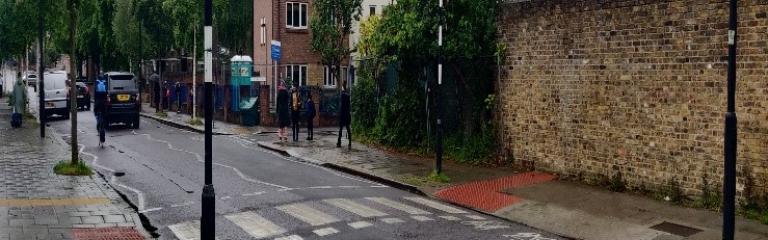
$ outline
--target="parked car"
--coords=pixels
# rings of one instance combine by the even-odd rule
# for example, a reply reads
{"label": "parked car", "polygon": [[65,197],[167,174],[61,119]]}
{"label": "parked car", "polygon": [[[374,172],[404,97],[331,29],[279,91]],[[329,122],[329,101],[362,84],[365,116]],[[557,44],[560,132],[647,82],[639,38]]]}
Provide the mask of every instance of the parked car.
{"label": "parked car", "polygon": [[76,83],[77,91],[77,108],[80,110],[84,110],[88,111],[90,110],[91,102],[91,98],[90,91],[87,85],[83,82],[78,82]]}
{"label": "parked car", "polygon": [[50,71],[45,73],[44,74],[44,95],[45,111],[43,115],[47,118],[54,114],[60,115],[65,119],[69,119],[70,115],[69,113],[70,107],[70,103],[68,95],[69,91],[67,84],[68,77],[66,71]]}
{"label": "parked car", "polygon": [[23,80],[27,85],[28,86],[37,87],[37,74],[36,74],[32,72],[28,72],[23,76]]}
{"label": "parked car", "polygon": [[107,126],[112,123],[124,123],[131,126],[132,128],[137,129],[140,127],[140,95],[135,77],[132,73],[126,72],[108,72],[104,74],[106,79],[108,96],[107,98],[105,120]]}

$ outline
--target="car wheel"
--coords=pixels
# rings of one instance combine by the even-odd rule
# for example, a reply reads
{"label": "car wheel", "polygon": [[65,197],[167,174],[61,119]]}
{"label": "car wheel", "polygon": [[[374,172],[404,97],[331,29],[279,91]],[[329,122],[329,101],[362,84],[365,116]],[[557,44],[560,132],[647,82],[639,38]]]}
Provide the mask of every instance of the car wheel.
{"label": "car wheel", "polygon": [[62,112],[63,119],[66,120],[70,119],[70,115],[69,112],[64,112],[63,114]]}

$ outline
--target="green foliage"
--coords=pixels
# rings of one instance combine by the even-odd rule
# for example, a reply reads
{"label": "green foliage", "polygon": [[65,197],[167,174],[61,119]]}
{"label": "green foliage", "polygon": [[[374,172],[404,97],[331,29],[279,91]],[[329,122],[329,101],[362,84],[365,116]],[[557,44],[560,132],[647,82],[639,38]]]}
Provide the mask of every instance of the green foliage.
{"label": "green foliage", "polygon": [[706,173],[702,178],[702,196],[694,201],[693,206],[700,208],[704,208],[717,211],[721,209],[722,203],[722,193],[717,185],[713,187],[707,178]]}
{"label": "green foliage", "polygon": [[377,115],[379,109],[377,99],[375,84],[373,79],[369,76],[359,76],[359,77],[352,91],[353,97],[351,98],[352,116],[352,128],[355,135],[362,137],[366,136],[370,133],[369,130],[374,128],[376,123]]}
{"label": "green foliage", "polygon": [[682,192],[679,182],[674,177],[668,181],[666,185],[662,187],[660,194],[663,195],[660,197],[666,201],[671,202],[675,204],[681,204],[685,203],[686,198]]}
{"label": "green foliage", "polygon": [[351,32],[352,20],[358,20],[360,13],[362,0],[315,0],[312,5],[312,18],[310,22],[310,26],[312,33],[311,46],[313,51],[320,55],[322,65],[330,66],[336,66],[333,75],[340,80],[340,64],[351,52],[345,40]]}
{"label": "green foliage", "polygon": [[167,113],[163,112],[157,112],[156,111],[155,116],[163,118],[167,118],[168,117]]}
{"label": "green foliage", "polygon": [[444,173],[438,173],[434,171],[428,176],[428,179],[435,182],[446,183],[450,182],[451,179]]}
{"label": "green foliage", "polygon": [[423,104],[423,93],[416,88],[400,84],[397,87],[393,96],[386,96],[381,99],[378,110],[378,116],[375,120],[375,124],[372,130],[372,135],[379,143],[390,146],[408,149],[415,149],[421,147],[426,139],[427,134],[426,129],[425,114],[421,107]]}
{"label": "green foliage", "polygon": [[195,126],[203,125],[203,122],[198,118],[193,118],[195,119],[191,119],[186,122],[189,124]]}
{"label": "green foliage", "polygon": [[609,181],[608,185],[608,189],[613,192],[623,192],[627,190],[626,183],[623,179],[621,171],[617,171],[617,173],[612,176]]}
{"label": "green foliage", "polygon": [[495,131],[492,125],[484,125],[479,134],[472,134],[466,135],[459,133],[448,137],[445,142],[445,153],[447,157],[458,162],[476,165],[483,165],[492,164],[494,159],[492,157],[496,147]]}
{"label": "green foliage", "polygon": [[59,175],[76,176],[88,176],[93,174],[92,170],[82,161],[78,161],[78,163],[73,165],[68,161],[59,161],[54,167],[54,172]]}

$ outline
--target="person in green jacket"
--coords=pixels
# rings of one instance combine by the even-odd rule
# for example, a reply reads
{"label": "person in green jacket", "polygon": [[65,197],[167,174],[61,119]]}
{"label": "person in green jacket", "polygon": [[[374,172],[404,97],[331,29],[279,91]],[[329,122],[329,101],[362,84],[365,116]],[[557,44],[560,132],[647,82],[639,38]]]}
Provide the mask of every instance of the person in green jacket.
{"label": "person in green jacket", "polygon": [[18,79],[15,84],[13,90],[11,97],[11,101],[9,102],[9,106],[13,106],[15,112],[21,113],[22,115],[26,113],[27,97],[26,87],[24,85],[22,80]]}

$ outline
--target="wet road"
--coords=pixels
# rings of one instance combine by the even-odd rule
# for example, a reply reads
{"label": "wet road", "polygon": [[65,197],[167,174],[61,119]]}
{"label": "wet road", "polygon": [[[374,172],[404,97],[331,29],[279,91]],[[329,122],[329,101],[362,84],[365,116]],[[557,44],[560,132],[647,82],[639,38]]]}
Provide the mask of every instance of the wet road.
{"label": "wet road", "polygon": [[[483,239],[547,240],[560,238],[537,230],[431,200],[427,198],[290,158],[284,157],[261,149],[253,142],[237,136],[213,136],[214,166],[213,177],[216,194],[216,236],[220,239],[282,239],[286,240],[309,239],[452,239],[458,240]],[[200,198],[203,181],[203,135],[177,129],[143,118],[140,129],[135,130],[115,125],[109,130],[105,149],[99,148],[93,112],[79,112],[79,134],[82,156],[120,192],[126,196],[148,219],[160,239],[196,239],[199,235]],[[49,125],[64,138],[69,131],[69,121],[54,120]]]}

